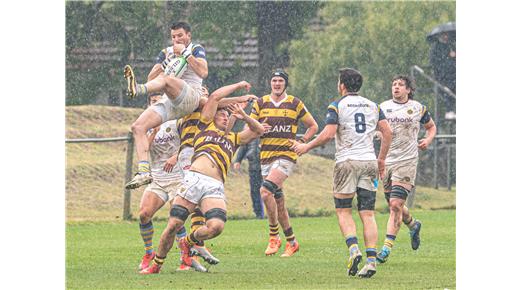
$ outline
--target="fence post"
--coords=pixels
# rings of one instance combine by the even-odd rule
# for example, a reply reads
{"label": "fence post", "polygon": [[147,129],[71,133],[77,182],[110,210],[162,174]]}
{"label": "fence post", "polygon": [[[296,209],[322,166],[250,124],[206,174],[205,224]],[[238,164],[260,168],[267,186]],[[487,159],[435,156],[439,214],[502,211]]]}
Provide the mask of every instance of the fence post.
{"label": "fence post", "polygon": [[[434,138],[434,154],[434,173],[433,171],[434,177],[433,175],[434,187],[436,189],[438,189],[438,165],[437,167],[438,159],[438,143],[437,138]],[[435,94],[434,103],[435,111],[434,116],[435,116],[434,120],[437,124],[437,129],[438,127],[440,131],[441,123],[440,125],[441,122],[439,118],[438,97],[438,88],[437,84],[434,84],[434,96]]]}
{"label": "fence post", "polygon": [[[125,184],[131,180],[132,176],[133,157],[134,145],[134,140],[132,132],[129,132],[128,135],[127,152],[126,161]],[[130,189],[124,189],[124,194],[123,215],[123,219],[128,221],[131,217],[130,208],[131,193]]]}
{"label": "fence post", "polygon": [[448,191],[451,191],[451,145],[448,145],[447,150],[447,185]]}

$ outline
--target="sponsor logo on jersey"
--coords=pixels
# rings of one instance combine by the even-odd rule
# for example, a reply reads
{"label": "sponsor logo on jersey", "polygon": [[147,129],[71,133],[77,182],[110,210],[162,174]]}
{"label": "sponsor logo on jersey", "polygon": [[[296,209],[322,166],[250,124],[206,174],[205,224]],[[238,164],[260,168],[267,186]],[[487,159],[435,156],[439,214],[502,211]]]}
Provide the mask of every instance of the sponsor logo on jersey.
{"label": "sponsor logo on jersey", "polygon": [[398,123],[402,123],[413,122],[413,119],[410,117],[402,118],[396,117],[392,117],[394,118],[389,118],[388,121],[391,122]]}
{"label": "sponsor logo on jersey", "polygon": [[367,104],[348,104],[347,107],[368,107],[371,105]]}
{"label": "sponsor logo on jersey", "polygon": [[387,109],[386,111],[387,113],[391,113],[392,111],[392,109]]}
{"label": "sponsor logo on jersey", "polygon": [[273,125],[271,129],[266,131],[264,134],[272,132],[278,132],[291,133],[292,131],[292,125],[275,125],[274,127]]}
{"label": "sponsor logo on jersey", "polygon": [[168,133],[172,130],[171,129],[170,127],[167,127],[165,131]]}
{"label": "sponsor logo on jersey", "polygon": [[212,143],[223,144],[223,145],[227,150],[232,151],[232,146],[229,141],[225,138],[221,136],[216,137],[212,136],[206,136],[204,142],[208,142]]}
{"label": "sponsor logo on jersey", "polygon": [[408,109],[407,113],[411,115],[412,113],[413,115],[413,110],[412,109]]}
{"label": "sponsor logo on jersey", "polygon": [[156,136],[156,138],[154,140],[155,143],[159,144],[163,144],[171,141],[174,140],[174,136],[170,135],[164,137],[160,137]]}

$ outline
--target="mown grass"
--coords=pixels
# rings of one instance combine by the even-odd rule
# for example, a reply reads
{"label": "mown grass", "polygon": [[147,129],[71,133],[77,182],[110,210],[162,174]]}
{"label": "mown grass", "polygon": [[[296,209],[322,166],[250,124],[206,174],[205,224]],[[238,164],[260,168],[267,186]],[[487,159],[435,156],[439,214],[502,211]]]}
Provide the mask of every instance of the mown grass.
{"label": "mown grass", "polygon": [[[66,289],[340,289],[455,289],[455,210],[424,211],[420,210],[413,213],[423,221],[422,244],[418,251],[411,251],[406,227],[399,234],[390,259],[386,264],[378,266],[377,274],[370,279],[361,279],[347,276],[345,261],[348,254],[335,217],[293,218],[292,224],[302,250],[289,259],[283,259],[278,256],[267,257],[263,255],[267,240],[268,225],[266,220],[229,220],[222,236],[207,242],[222,263],[211,267],[209,273],[187,272],[175,272],[179,257],[178,250],[174,247],[169,255],[161,273],[157,275],[141,276],[136,272],[143,250],[137,222],[68,222],[66,232],[67,241],[66,260]],[[379,248],[384,238],[387,214],[376,214],[379,231]],[[156,233],[154,239],[156,246],[165,222],[155,222]],[[362,244],[362,229],[358,227],[358,237]],[[360,220],[355,216],[358,226]]]}
{"label": "mown grass", "polygon": [[[86,143],[66,145],[66,191],[67,221],[96,220],[116,221],[121,219],[123,208],[123,188],[125,171],[126,143]],[[298,164],[293,174],[285,184],[286,204],[292,216],[321,216],[333,214],[333,201],[331,196],[333,160],[311,155],[306,155],[299,159]],[[66,110],[66,138],[73,138],[126,136],[131,123],[136,119],[142,110],[136,109],[102,106],[68,106]],[[226,187],[229,215],[234,218],[242,218],[253,217],[247,171],[247,161],[240,172],[230,171]],[[414,206],[423,209],[455,208],[455,191],[440,190],[418,187]],[[142,193],[142,188],[132,191],[131,212],[133,216],[137,216],[139,203]],[[376,210],[383,212],[387,211],[381,187],[378,192]],[[162,209],[156,216],[162,218],[167,217],[167,209]]]}

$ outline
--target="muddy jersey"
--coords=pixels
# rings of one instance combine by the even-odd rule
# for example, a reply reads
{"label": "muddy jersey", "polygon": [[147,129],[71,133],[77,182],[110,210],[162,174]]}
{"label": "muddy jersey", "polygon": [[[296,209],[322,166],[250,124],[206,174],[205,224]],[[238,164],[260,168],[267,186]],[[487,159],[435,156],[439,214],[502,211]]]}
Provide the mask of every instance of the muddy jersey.
{"label": "muddy jersey", "polygon": [[163,170],[165,163],[172,155],[177,154],[179,148],[180,140],[177,127],[177,120],[171,120],[162,124],[156,134],[150,147],[151,173],[154,180],[159,183],[168,183],[178,177],[175,172],[168,173]]}
{"label": "muddy jersey", "polygon": [[393,133],[392,141],[389,150],[386,160],[386,163],[391,163],[410,159],[418,157],[418,135],[420,128],[420,124],[424,124],[430,121],[431,117],[425,106],[414,100],[409,100],[405,103],[401,104],[391,100],[381,103],[381,108],[386,116]]}
{"label": "muddy jersey", "polygon": [[[202,91],[202,78],[198,76],[189,64],[186,70],[181,77],[182,81],[183,80],[195,90],[201,93]],[[188,48],[191,48],[193,57],[206,59],[205,49],[199,44],[195,45],[191,42],[188,46]],[[165,60],[167,55],[173,54],[173,46],[169,46],[160,52],[156,59],[156,63],[161,63]]]}
{"label": "muddy jersey", "polygon": [[377,104],[357,94],[345,95],[339,100],[331,103],[328,108],[326,124],[332,124],[337,125],[337,130],[335,138],[336,144],[336,152],[335,156],[336,162],[341,162],[347,160],[376,160],[373,143],[373,136],[379,121],[385,119],[385,115],[379,108]]}
{"label": "muddy jersey", "polygon": [[236,150],[237,150],[240,139],[237,133],[231,132],[224,136],[225,132],[217,128],[212,120],[208,121],[201,118],[197,124],[194,140],[194,154],[192,160],[192,164],[195,159],[203,154],[207,155],[220,169],[222,181],[225,182],[232,158]]}
{"label": "muddy jersey", "polygon": [[260,140],[261,148],[260,158],[262,164],[268,164],[278,159],[284,159],[296,163],[297,158],[297,154],[289,148],[293,145],[289,140],[295,140],[299,120],[303,118],[309,113],[306,108],[303,102],[296,97],[288,95],[281,101],[277,103],[272,100],[270,95],[266,95],[254,102],[250,116],[261,123],[265,122],[269,124],[272,128],[268,130],[262,135]]}

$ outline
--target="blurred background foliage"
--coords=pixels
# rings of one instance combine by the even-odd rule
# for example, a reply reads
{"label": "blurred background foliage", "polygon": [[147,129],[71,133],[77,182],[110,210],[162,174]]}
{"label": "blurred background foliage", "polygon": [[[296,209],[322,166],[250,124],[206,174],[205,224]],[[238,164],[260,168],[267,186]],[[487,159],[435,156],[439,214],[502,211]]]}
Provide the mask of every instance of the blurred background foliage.
{"label": "blurred background foliage", "polygon": [[[417,65],[430,72],[428,60],[429,44],[425,37],[436,25],[455,20],[455,2],[381,2],[255,1],[125,2],[85,1],[66,1],[66,105],[101,104],[132,107],[144,106],[144,100],[128,101],[122,94],[125,84],[122,74],[122,67],[128,63],[135,66],[138,80],[144,81],[160,50],[171,44],[169,26],[174,21],[188,21],[192,27],[192,39],[206,47],[209,67],[209,76],[206,82],[210,90],[245,79],[254,85],[253,93],[260,96],[269,93],[268,81],[271,71],[278,66],[288,70],[290,77],[288,93],[301,97],[322,128],[327,105],[337,96],[337,74],[340,67],[352,67],[361,71],[365,80],[361,94],[377,102],[390,98],[391,76],[400,73],[409,74],[411,65]],[[431,108],[433,103],[431,85],[418,79],[417,99]]]}

